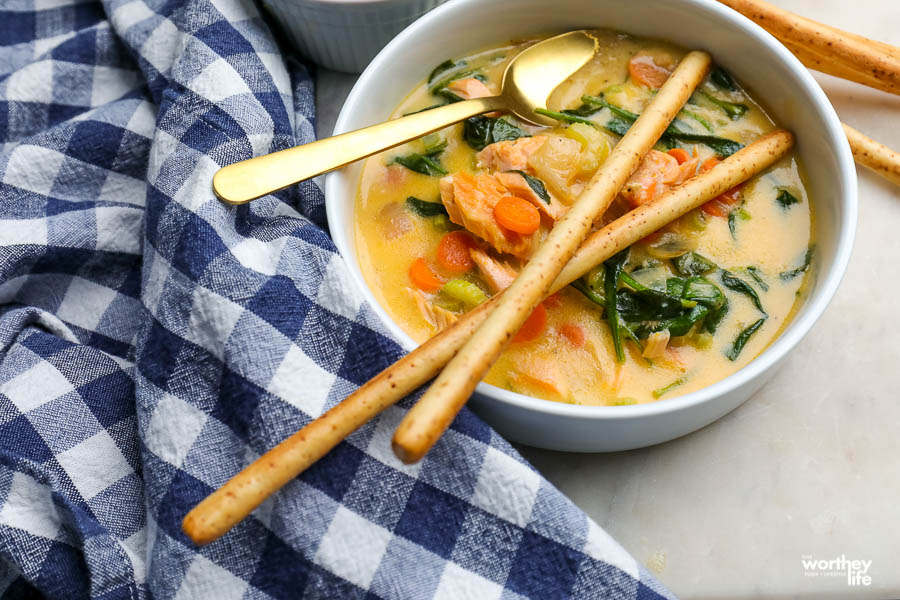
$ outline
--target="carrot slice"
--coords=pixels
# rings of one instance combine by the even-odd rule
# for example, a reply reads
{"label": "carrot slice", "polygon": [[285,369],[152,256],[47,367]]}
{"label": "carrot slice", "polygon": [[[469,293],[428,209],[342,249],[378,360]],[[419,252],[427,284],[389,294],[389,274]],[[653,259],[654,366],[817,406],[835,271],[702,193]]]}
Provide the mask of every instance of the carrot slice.
{"label": "carrot slice", "polygon": [[515,196],[504,196],[498,201],[493,210],[494,218],[500,226],[511,231],[525,235],[534,233],[540,227],[540,215],[537,208],[531,203]]}
{"label": "carrot slice", "polygon": [[713,156],[708,158],[702,163],[700,168],[701,172],[706,172],[710,170],[721,162],[720,158]]}
{"label": "carrot slice", "polygon": [[660,88],[670,76],[671,72],[667,69],[656,64],[651,56],[647,55],[636,55],[630,59],[628,66],[630,76],[635,83],[654,89]]}
{"label": "carrot slice", "polygon": [[688,152],[681,148],[673,148],[669,149],[667,153],[672,156],[677,160],[680,165],[690,160],[691,156]]}
{"label": "carrot slice", "polygon": [[546,308],[556,308],[562,305],[562,300],[558,292],[557,292],[544,299],[543,303]]}
{"label": "carrot slice", "polygon": [[560,334],[564,336],[571,344],[577,348],[583,347],[585,342],[585,333],[582,327],[575,324],[567,323],[562,325],[559,329]]}
{"label": "carrot slice", "polygon": [[423,258],[417,258],[411,265],[409,269],[409,276],[413,283],[419,288],[427,292],[435,292],[442,287],[443,282],[432,270]]}
{"label": "carrot slice", "polygon": [[475,242],[469,234],[460,230],[447,233],[443,236],[438,244],[436,252],[437,263],[443,268],[453,273],[464,273],[472,269],[474,264],[469,253],[469,249],[475,247]]}
{"label": "carrot slice", "polygon": [[540,336],[546,328],[547,324],[547,311],[543,304],[538,304],[523,324],[513,339],[513,342],[520,343],[532,341]]}

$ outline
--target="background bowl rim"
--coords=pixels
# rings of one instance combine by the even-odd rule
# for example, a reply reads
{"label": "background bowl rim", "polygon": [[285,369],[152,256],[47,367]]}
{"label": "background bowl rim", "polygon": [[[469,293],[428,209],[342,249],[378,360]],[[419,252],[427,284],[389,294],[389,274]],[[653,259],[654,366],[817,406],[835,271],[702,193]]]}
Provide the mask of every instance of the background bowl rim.
{"label": "background bowl rim", "polygon": [[[839,118],[825,93],[804,65],[773,36],[745,16],[713,0],[666,0],[729,22],[767,50],[791,72],[794,83],[812,99],[829,141],[834,148],[839,166],[836,176],[843,190],[838,202],[844,214],[837,228],[834,258],[827,272],[820,271],[822,286],[808,297],[802,310],[764,350],[736,372],[704,388],[673,398],[640,404],[617,406],[575,405],[536,398],[480,382],[475,391],[480,395],[514,407],[548,415],[604,420],[627,420],[667,414],[707,403],[738,390],[779,364],[809,332],[831,302],[845,274],[853,248],[858,216],[858,191],[856,167]],[[476,14],[482,0],[449,0],[424,15],[404,29],[380,51],[359,77],[345,100],[335,124],[334,135],[348,131],[353,107],[364,98],[366,88],[390,62],[392,54],[420,30],[430,28],[447,14],[461,11]],[[404,349],[410,351],[419,345],[387,314],[360,274],[359,278],[351,269],[352,278],[375,313]],[[343,172],[335,171],[325,177],[326,214],[330,224],[340,211],[335,202],[337,180]],[[343,260],[350,260],[351,249],[336,243]]]}

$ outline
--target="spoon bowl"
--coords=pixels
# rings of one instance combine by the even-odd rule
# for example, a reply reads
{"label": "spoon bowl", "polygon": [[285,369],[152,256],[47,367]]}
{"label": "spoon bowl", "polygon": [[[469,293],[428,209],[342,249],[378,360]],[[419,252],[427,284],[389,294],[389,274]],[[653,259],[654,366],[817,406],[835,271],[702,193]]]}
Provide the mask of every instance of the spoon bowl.
{"label": "spoon bowl", "polygon": [[501,95],[463,100],[340,135],[232,164],[222,168],[213,176],[213,191],[219,199],[228,204],[238,205],[413,140],[473,116],[495,111],[508,112],[532,124],[553,125],[553,121],[534,112],[538,108],[546,108],[547,99],[556,87],[590,60],[596,52],[598,42],[585,31],[574,31],[550,38],[526,49],[510,62],[504,74]]}
{"label": "spoon bowl", "polygon": [[554,119],[535,113],[536,108],[547,109],[546,103],[552,91],[587,63],[597,50],[598,41],[586,31],[574,31],[547,39],[528,48],[514,58],[503,73],[501,94],[509,110],[519,118],[538,125],[553,126],[557,124]]}

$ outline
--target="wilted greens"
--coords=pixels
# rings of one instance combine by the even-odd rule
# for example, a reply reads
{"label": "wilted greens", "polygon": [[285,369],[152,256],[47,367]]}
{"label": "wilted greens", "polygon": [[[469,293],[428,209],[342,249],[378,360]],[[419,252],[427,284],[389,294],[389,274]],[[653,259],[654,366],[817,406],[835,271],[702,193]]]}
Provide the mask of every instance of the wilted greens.
{"label": "wilted greens", "polygon": [[448,215],[446,208],[439,202],[431,202],[422,200],[414,196],[409,196],[406,200],[406,205],[412,212],[421,217],[432,217],[442,215]]}
{"label": "wilted greens", "polygon": [[477,116],[465,120],[463,136],[468,145],[475,149],[480,151],[490,144],[502,141],[513,140],[523,137],[530,137],[530,134],[505,118],[501,117],[493,117]]}
{"label": "wilted greens", "polygon": [[524,171],[520,170],[507,171],[516,173],[522,176],[528,185],[540,199],[549,204],[551,203],[551,198],[542,180],[537,177],[530,175]]}

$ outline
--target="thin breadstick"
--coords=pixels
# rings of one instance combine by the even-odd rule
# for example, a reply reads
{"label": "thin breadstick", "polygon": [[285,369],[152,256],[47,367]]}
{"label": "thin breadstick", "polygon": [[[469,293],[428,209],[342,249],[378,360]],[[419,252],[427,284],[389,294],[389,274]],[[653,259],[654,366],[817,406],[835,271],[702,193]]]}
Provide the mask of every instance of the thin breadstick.
{"label": "thin breadstick", "polygon": [[743,14],[761,26],[787,46],[810,68],[851,80],[891,93],[900,94],[900,49],[885,43],[873,40],[832,27],[792,13],[761,0],[718,0],[722,3]]}
{"label": "thin breadstick", "polygon": [[711,63],[711,57],[705,52],[694,51],[686,55],[641,115],[624,136],[563,218],[557,222],[544,241],[502,297],[497,307],[459,352],[446,366],[431,386],[404,418],[395,433],[392,444],[396,455],[405,463],[419,461],[444,432],[476,386],[535,307],[547,294],[551,284],[588,235],[595,220],[602,216],[626,182],[707,73]]}
{"label": "thin breadstick", "polygon": [[[496,304],[498,295],[462,317],[450,327],[442,331],[386,369],[340,403],[257,459],[193,509],[184,520],[183,529],[195,543],[204,544],[215,540],[244,518],[268,497],[321,458],[352,432],[435,376],[485,319]],[[582,246],[551,287],[551,293],[558,291],[606,259],[665,225],[762,171],[788,152],[794,142],[790,133],[779,131],[759,139],[704,173],[669,191],[653,202],[641,206],[594,233]]]}
{"label": "thin breadstick", "polygon": [[849,68],[839,63],[832,61],[830,57],[816,53],[805,47],[794,44],[787,40],[780,40],[807,68],[881,90],[882,83],[877,78],[866,73]]}
{"label": "thin breadstick", "polygon": [[848,125],[842,124],[850,145],[854,157],[858,163],[896,184],[900,186],[900,153],[866,136]]}

